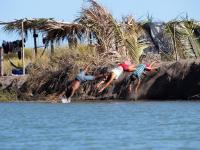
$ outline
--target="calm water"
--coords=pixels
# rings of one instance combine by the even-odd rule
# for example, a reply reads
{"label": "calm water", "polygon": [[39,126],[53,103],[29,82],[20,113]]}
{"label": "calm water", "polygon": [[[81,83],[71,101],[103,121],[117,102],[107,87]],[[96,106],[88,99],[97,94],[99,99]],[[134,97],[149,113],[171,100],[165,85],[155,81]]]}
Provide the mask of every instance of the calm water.
{"label": "calm water", "polygon": [[112,103],[81,103],[59,104],[26,103],[0,103],[0,150],[8,150],[6,149],[14,150],[50,150],[57,150],[61,149],[78,150],[83,149],[98,150],[102,150],[106,149],[111,150],[119,149],[124,150],[171,150],[175,149],[182,150],[200,150],[200,102],[125,102],[114,102]]}

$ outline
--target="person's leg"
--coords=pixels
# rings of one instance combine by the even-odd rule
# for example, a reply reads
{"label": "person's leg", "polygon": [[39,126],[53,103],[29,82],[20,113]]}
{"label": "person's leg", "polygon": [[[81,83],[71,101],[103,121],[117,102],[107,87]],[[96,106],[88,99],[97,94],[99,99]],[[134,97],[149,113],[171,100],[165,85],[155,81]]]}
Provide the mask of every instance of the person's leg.
{"label": "person's leg", "polygon": [[99,91],[99,93],[103,92],[104,89],[107,88],[116,77],[116,74],[115,73],[111,73],[111,74],[108,81],[106,83]]}
{"label": "person's leg", "polygon": [[138,82],[135,89],[135,93],[137,96],[138,92],[138,89],[140,85],[141,81],[140,77],[139,79],[138,77]]}
{"label": "person's leg", "polygon": [[133,74],[129,79],[127,83],[128,87],[128,93],[130,94],[132,91],[132,83],[135,83],[136,78]]}
{"label": "person's leg", "polygon": [[65,90],[65,97],[68,98],[72,95],[72,87],[70,86],[67,90],[66,92]]}
{"label": "person's leg", "polygon": [[76,90],[80,87],[80,81],[76,80],[71,83],[73,84],[71,84],[69,89],[67,90],[65,96],[66,94],[66,98],[71,98],[74,94]]}
{"label": "person's leg", "polygon": [[132,85],[130,80],[128,87],[128,93],[130,94],[132,90]]}

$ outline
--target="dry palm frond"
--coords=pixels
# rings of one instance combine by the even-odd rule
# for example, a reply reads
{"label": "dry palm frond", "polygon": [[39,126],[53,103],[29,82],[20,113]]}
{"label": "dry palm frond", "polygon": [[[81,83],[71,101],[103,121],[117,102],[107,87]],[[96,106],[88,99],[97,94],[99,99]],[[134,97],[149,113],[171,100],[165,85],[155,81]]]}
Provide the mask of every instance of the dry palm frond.
{"label": "dry palm frond", "polygon": [[123,30],[124,44],[126,48],[127,49],[129,54],[135,62],[139,63],[139,59],[142,53],[144,48],[148,47],[148,45],[142,42],[139,42],[138,39],[139,35],[140,36],[143,31],[142,27],[137,23],[135,21],[132,16],[128,16],[125,18],[123,18],[123,24],[122,22]]}
{"label": "dry palm frond", "polygon": [[187,58],[198,58],[200,53],[199,54],[199,49],[197,48],[195,39],[194,38],[194,33],[195,25],[193,21],[183,20],[181,21],[172,21],[167,23],[166,26],[166,33],[171,35],[175,51],[176,49],[179,56],[179,57],[184,59]]}
{"label": "dry palm frond", "polygon": [[110,52],[114,50],[116,50],[116,48],[122,40],[122,37],[120,28],[118,24],[111,14],[103,7],[93,0],[89,0],[89,1],[91,4],[92,5],[88,8],[83,8],[81,14],[80,19],[79,17],[76,21],[86,27],[92,35],[96,40],[96,45],[97,43],[98,47],[99,52]]}
{"label": "dry palm frond", "polygon": [[20,34],[21,34],[22,28],[22,22],[23,20],[24,27],[24,31],[27,36],[28,31],[33,31],[35,29],[40,31],[44,31],[47,27],[47,24],[50,22],[56,22],[51,18],[48,19],[44,18],[40,18],[38,19],[21,19],[10,22],[5,23],[5,26],[3,27],[4,31],[11,32],[16,32]]}
{"label": "dry palm frond", "polygon": [[83,34],[86,30],[85,29],[82,25],[75,23],[68,23],[55,21],[53,18],[44,19],[46,18],[39,18],[37,19],[22,19],[11,22],[3,23],[5,24],[4,29],[4,31],[11,32],[16,32],[20,34],[21,34],[22,28],[22,22],[23,20],[24,27],[24,31],[26,35],[27,35],[29,31],[32,32],[34,31],[32,30],[36,30],[47,35],[47,41],[53,40],[54,41],[58,41],[62,40],[67,39],[70,44],[70,39],[81,39]]}

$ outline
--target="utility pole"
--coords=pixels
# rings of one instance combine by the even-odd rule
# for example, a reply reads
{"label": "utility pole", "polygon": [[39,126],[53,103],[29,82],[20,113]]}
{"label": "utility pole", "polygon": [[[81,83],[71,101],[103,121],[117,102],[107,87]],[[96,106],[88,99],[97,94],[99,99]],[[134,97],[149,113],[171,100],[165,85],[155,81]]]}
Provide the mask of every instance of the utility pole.
{"label": "utility pole", "polygon": [[0,63],[0,76],[3,76],[4,74],[3,60],[3,49],[4,48],[0,47],[0,60],[1,58]]}

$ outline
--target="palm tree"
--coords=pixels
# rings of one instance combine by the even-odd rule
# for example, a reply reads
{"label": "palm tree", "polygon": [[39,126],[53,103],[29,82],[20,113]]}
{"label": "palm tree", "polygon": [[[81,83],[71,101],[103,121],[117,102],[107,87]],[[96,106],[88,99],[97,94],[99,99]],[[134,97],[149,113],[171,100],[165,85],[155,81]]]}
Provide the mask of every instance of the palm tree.
{"label": "palm tree", "polygon": [[195,39],[194,30],[198,27],[193,20],[183,20],[179,21],[171,21],[166,24],[165,33],[170,35],[172,39],[173,43],[174,50],[176,57],[176,61],[178,58],[178,57],[182,59],[191,58],[199,58],[200,54],[200,51],[197,45],[198,44],[196,40]]}
{"label": "palm tree", "polygon": [[94,37],[95,41],[97,45],[97,51],[101,54],[105,54],[111,53],[120,54],[121,57],[130,57],[128,56],[129,54],[131,58],[137,62],[139,61],[139,58],[143,50],[146,46],[144,43],[139,43],[138,38],[142,30],[141,26],[137,23],[135,22],[133,18],[129,16],[124,19],[122,23],[118,23],[114,18],[105,8],[100,5],[94,0],[89,0],[89,1],[91,5],[87,8],[83,8],[81,14],[81,15],[76,21],[80,24],[84,26],[92,37]]}

